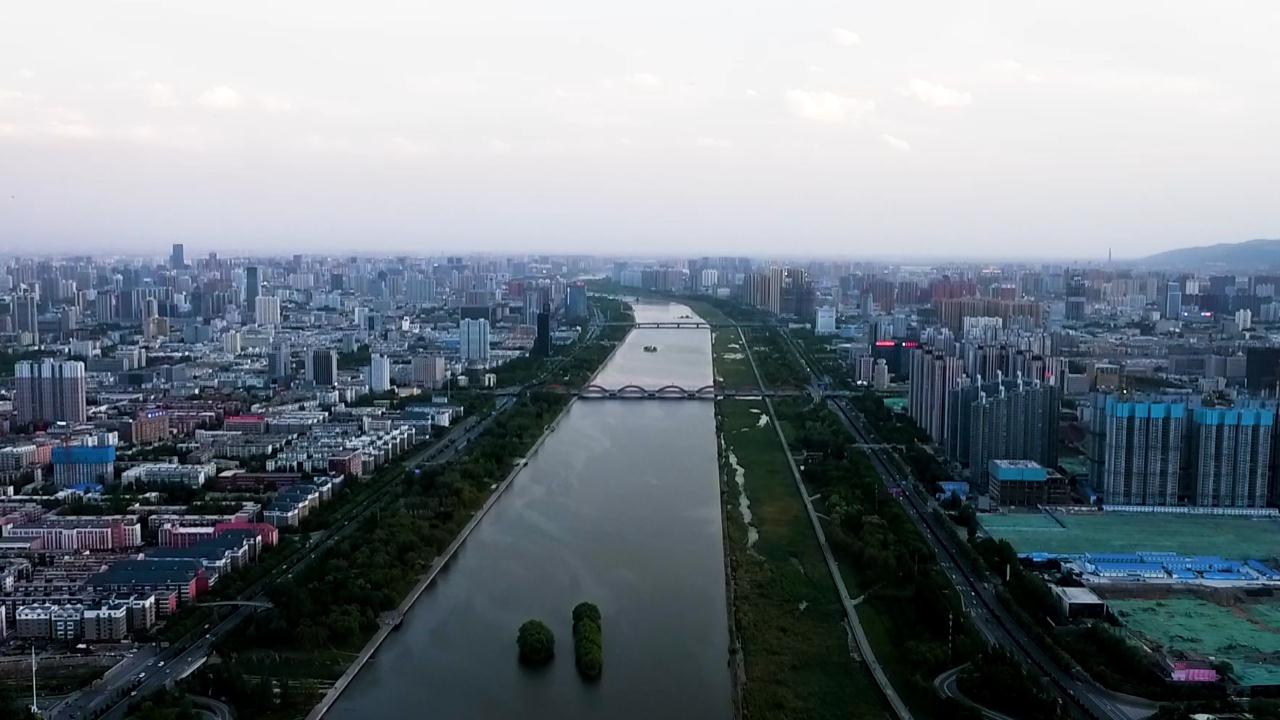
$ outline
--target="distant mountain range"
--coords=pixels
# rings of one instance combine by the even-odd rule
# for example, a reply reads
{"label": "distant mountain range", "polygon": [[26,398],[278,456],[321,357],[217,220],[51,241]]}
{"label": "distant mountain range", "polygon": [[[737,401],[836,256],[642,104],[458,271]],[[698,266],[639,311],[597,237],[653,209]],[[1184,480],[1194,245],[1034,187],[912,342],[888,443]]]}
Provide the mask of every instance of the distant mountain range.
{"label": "distant mountain range", "polygon": [[1148,256],[1134,261],[1135,265],[1146,267],[1172,267],[1182,269],[1213,267],[1223,269],[1252,269],[1280,267],[1280,239],[1257,239],[1236,243],[1226,243],[1177,249]]}

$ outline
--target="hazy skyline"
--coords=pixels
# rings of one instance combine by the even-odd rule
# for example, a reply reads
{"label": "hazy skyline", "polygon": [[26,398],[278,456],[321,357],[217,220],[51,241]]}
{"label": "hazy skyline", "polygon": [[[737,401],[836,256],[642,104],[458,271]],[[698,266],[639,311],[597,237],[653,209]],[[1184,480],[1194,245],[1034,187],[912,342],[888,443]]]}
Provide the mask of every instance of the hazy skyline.
{"label": "hazy skyline", "polygon": [[7,12],[0,47],[0,252],[162,252],[170,241],[226,252],[567,252],[973,256],[1132,257],[1175,247],[1280,236],[1280,44],[1280,8],[1266,2],[974,3],[850,4],[834,2],[653,2],[629,6],[573,0],[480,3],[310,2],[187,4],[65,2],[24,4]]}

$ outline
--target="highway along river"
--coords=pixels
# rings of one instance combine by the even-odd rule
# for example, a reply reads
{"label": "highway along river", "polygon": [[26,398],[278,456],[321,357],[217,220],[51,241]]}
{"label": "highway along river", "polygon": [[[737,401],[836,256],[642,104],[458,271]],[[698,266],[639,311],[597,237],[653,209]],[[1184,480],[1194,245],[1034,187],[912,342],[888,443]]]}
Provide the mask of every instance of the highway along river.
{"label": "highway along river", "polygon": [[[713,403],[703,400],[590,400],[578,400],[453,559],[325,717],[347,719],[393,718],[466,719],[725,719],[731,716],[728,635]],[[691,389],[712,383],[710,332],[690,329],[634,329],[596,380],[611,389],[630,383],[652,388],[672,383]],[[595,601],[603,614],[604,672],[598,683],[581,681],[574,666],[570,611],[576,602]],[[519,666],[515,642],[517,627],[528,618],[542,618],[556,634],[556,659],[545,669],[530,670]],[[637,321],[661,321],[694,314],[683,305],[636,305]]]}

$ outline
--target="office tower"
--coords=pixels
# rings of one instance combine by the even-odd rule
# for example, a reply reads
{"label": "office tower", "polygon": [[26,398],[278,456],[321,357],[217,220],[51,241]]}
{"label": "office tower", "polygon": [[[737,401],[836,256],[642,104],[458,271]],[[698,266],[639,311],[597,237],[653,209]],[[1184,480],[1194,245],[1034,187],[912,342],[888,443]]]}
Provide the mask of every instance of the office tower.
{"label": "office tower", "polygon": [[255,302],[255,321],[258,325],[277,326],[281,323],[281,307],[279,298],[272,296],[259,296]]}
{"label": "office tower", "polygon": [[391,389],[391,381],[390,358],[384,355],[375,353],[371,355],[369,384],[371,392],[376,393],[385,393]]}
{"label": "office tower", "polygon": [[570,321],[586,320],[589,313],[589,307],[586,286],[579,282],[569,286],[566,306],[567,316]]}
{"label": "office tower", "polygon": [[884,359],[876,359],[873,374],[873,386],[875,390],[880,391],[887,390],[889,385],[889,374],[887,364]]}
{"label": "office tower", "polygon": [[1247,308],[1241,308],[1235,312],[1234,317],[1237,328],[1243,330],[1252,328],[1252,311]]}
{"label": "office tower", "polygon": [[58,361],[46,359],[42,361],[21,361],[15,365],[15,385],[14,408],[18,424],[23,425],[39,422],[60,422],[79,423],[87,420],[86,395],[86,375],[84,363],[77,361]]}
{"label": "office tower", "polygon": [[463,319],[460,324],[460,359],[464,365],[473,365],[487,366],[490,358],[489,341],[489,324],[487,320],[481,319]]}
{"label": "office tower", "polygon": [[321,349],[312,351],[311,358],[311,380],[318,386],[336,386],[338,376],[337,359],[337,353],[329,349]]}
{"label": "office tower", "polygon": [[832,335],[836,333],[836,309],[831,306],[824,306],[816,309],[815,314],[814,332],[818,335]]}
{"label": "office tower", "polygon": [[1106,402],[1106,443],[1102,485],[1105,502],[1113,504],[1156,505],[1175,505],[1177,501],[1185,428],[1188,414],[1185,402],[1178,400],[1123,400],[1110,395]]}
{"label": "office tower", "polygon": [[1268,501],[1269,469],[1276,411],[1276,403],[1258,403],[1235,408],[1221,407],[1198,407],[1192,411],[1190,493],[1192,503],[1199,506],[1218,507],[1266,507]]}
{"label": "office tower", "polygon": [[291,377],[293,373],[291,348],[287,343],[279,342],[273,344],[267,356],[268,362],[268,372],[271,379],[279,379]]}
{"label": "office tower", "polygon": [[38,303],[36,296],[24,293],[14,297],[12,305],[14,317],[14,331],[19,332],[29,332],[37,336],[39,332],[37,307]]}
{"label": "office tower", "polygon": [[174,243],[171,248],[170,265],[171,269],[181,269],[186,267],[185,260],[185,251],[183,243]]}
{"label": "office tower", "polygon": [[532,352],[533,356],[544,357],[550,356],[551,351],[550,325],[551,317],[551,308],[549,304],[544,304],[542,310],[538,313],[536,321],[536,333]]}
{"label": "office tower", "polygon": [[260,268],[257,266],[246,266],[245,270],[244,307],[250,310],[256,309],[256,301],[261,293],[261,284]]}
{"label": "office tower", "polygon": [[414,385],[422,387],[439,388],[444,384],[447,376],[445,359],[440,356],[419,356],[412,359],[412,375]]}
{"label": "office tower", "polygon": [[1181,315],[1182,296],[1180,283],[1176,281],[1169,281],[1166,288],[1165,309],[1164,316],[1168,319],[1179,319]]}
{"label": "office tower", "polygon": [[223,335],[223,351],[232,355],[238,355],[241,351],[241,336],[238,331],[232,330]]}

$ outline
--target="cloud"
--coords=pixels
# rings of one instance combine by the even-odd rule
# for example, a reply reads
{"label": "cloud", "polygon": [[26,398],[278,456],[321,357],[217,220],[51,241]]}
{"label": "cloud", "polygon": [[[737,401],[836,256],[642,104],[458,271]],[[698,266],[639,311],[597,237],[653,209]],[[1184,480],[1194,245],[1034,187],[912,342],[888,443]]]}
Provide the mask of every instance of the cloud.
{"label": "cloud", "polygon": [[19,130],[16,125],[5,123],[0,123],[0,137],[11,136],[15,136],[18,134]]}
{"label": "cloud", "polygon": [[154,82],[147,87],[146,92],[146,96],[148,104],[156,108],[167,107],[176,107],[179,103],[177,96],[171,87],[164,83],[158,82]]}
{"label": "cloud", "polygon": [[17,72],[18,77],[24,80],[28,80],[33,79],[35,75],[34,71],[28,68],[23,68]]}
{"label": "cloud", "polygon": [[485,144],[485,148],[490,154],[497,155],[504,155],[512,152],[512,145],[506,141],[496,138],[489,138]]}
{"label": "cloud", "polygon": [[653,74],[641,72],[632,74],[629,79],[632,84],[639,87],[650,88],[657,88],[663,85],[662,80]]}
{"label": "cloud", "polygon": [[434,144],[421,142],[402,137],[396,137],[391,140],[392,149],[396,152],[408,156],[415,156],[430,155],[436,153],[438,149]]}
{"label": "cloud", "polygon": [[836,27],[831,30],[831,38],[834,43],[841,47],[855,47],[860,45],[862,41],[858,33],[840,27]]}
{"label": "cloud", "polygon": [[1018,61],[1010,59],[1006,59],[989,63],[989,67],[996,73],[1006,78],[1019,81],[1025,82],[1029,84],[1039,84],[1045,79],[1040,75],[1029,70]]}
{"label": "cloud", "polygon": [[72,139],[90,139],[98,136],[98,130],[89,125],[78,122],[63,122],[55,121],[49,125],[49,132],[55,136]]}
{"label": "cloud", "polygon": [[784,98],[787,109],[792,115],[807,120],[829,124],[840,124],[851,121],[855,121],[874,110],[876,102],[842,95],[829,91],[814,91],[793,89],[786,92]]}
{"label": "cloud", "polygon": [[205,90],[198,98],[199,104],[212,109],[237,109],[244,103],[241,95],[233,89],[225,85]]}
{"label": "cloud", "polygon": [[961,91],[938,84],[919,79],[912,79],[906,88],[901,89],[900,93],[908,97],[912,97],[927,105],[939,108],[950,108],[967,106],[973,101],[970,93]]}
{"label": "cloud", "polygon": [[282,113],[291,111],[294,107],[292,102],[285,98],[273,95],[264,95],[259,98],[259,103],[263,110],[269,113]]}
{"label": "cloud", "polygon": [[726,149],[732,147],[732,142],[728,139],[717,137],[705,137],[698,137],[695,141],[695,145],[702,148]]}
{"label": "cloud", "polygon": [[881,137],[882,141],[894,149],[905,152],[909,152],[912,150],[912,146],[905,140],[889,134],[883,134]]}

